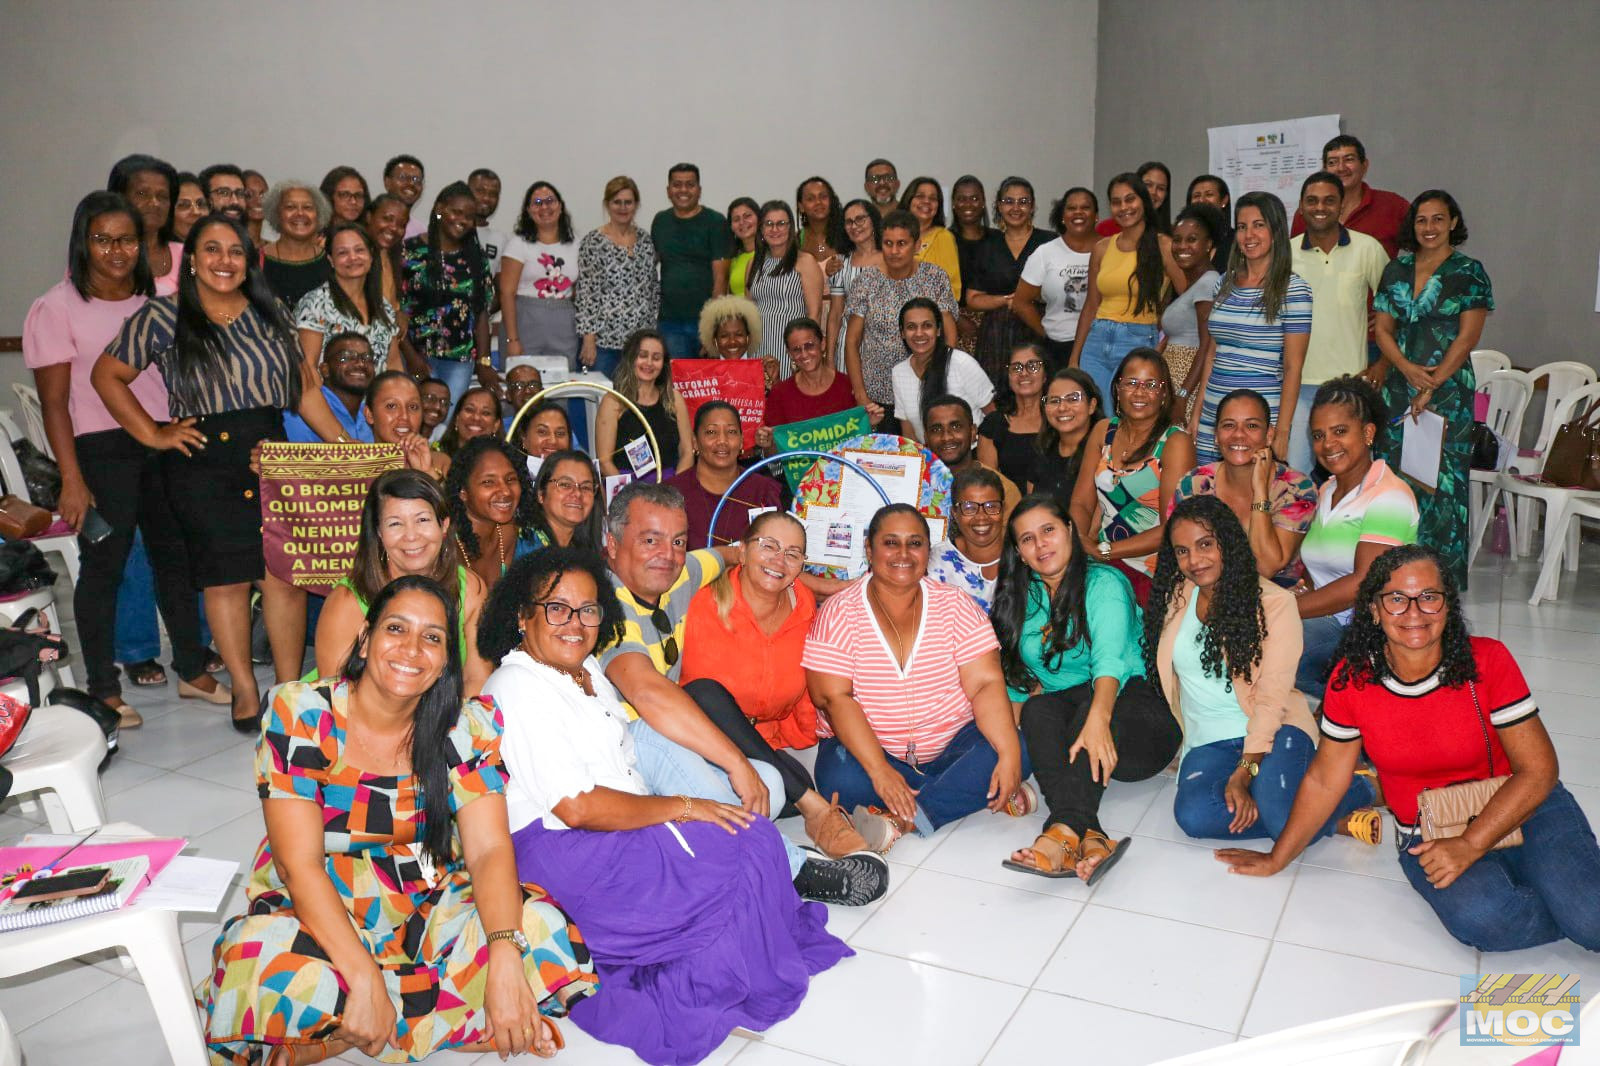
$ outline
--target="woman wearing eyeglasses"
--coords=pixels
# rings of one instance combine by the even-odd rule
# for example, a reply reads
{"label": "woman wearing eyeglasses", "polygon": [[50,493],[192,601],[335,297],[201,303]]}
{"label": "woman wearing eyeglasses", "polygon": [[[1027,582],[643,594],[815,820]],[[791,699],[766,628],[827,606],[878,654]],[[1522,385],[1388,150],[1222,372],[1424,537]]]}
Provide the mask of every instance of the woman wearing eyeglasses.
{"label": "woman wearing eyeglasses", "polygon": [[582,451],[564,448],[545,455],[533,488],[535,503],[530,536],[542,546],[578,547],[598,553],[602,548],[602,508],[600,504],[601,480],[592,460]]}
{"label": "woman wearing eyeglasses", "polygon": [[979,461],[1002,474],[1026,492],[1037,475],[1036,444],[1044,424],[1041,402],[1045,391],[1048,361],[1042,347],[1032,341],[1012,346],[994,402],[994,410],[985,416],[978,427],[977,453]]}
{"label": "woman wearing eyeglasses", "polygon": [[1089,430],[1099,421],[1103,404],[1092,378],[1082,369],[1064,366],[1052,376],[1039,399],[1042,425],[1035,442],[1034,473],[1029,477],[1033,492],[1047,492],[1062,502],[1063,506],[1070,506],[1083,458],[1088,451]]}
{"label": "woman wearing eyeglasses", "polygon": [[802,250],[792,210],[783,201],[773,200],[762,205],[755,251],[747,271],[746,292],[759,311],[764,328],[762,340],[755,353],[759,358],[777,358],[780,378],[789,376],[791,369],[781,335],[782,326],[800,317],[820,318],[825,279],[822,268],[810,254]]}
{"label": "woman wearing eyeglasses", "polygon": [[1081,465],[1071,502],[1072,517],[1084,549],[1100,562],[1118,564],[1130,578],[1141,605],[1147,599],[1165,518],[1178,482],[1194,465],[1194,447],[1189,435],[1172,420],[1173,395],[1166,362],[1151,348],[1136,348],[1123,358],[1112,377],[1113,415],[1090,431],[1089,440],[1100,444],[1097,463]]}
{"label": "woman wearing eyeglasses", "polygon": [[688,542],[691,547],[719,547],[740,541],[749,525],[751,510],[781,507],[781,491],[776,481],[762,474],[751,474],[740,484],[737,496],[728,497],[714,531],[710,528],[714,511],[740,474],[738,463],[743,441],[741,425],[736,409],[726,401],[714,400],[704,403],[695,413],[693,428],[695,463],[667,480],[683,494],[688,522]]}
{"label": "woman wearing eyeglasses", "polygon": [[824,350],[832,355],[831,363],[842,371],[845,366],[845,304],[850,292],[861,273],[868,268],[882,269],[882,219],[877,207],[868,200],[856,199],[846,204],[843,213],[843,225],[849,248],[841,257],[839,269],[829,277],[828,300],[828,315],[825,328],[826,346]]}
{"label": "woman wearing eyeglasses", "polygon": [[1013,312],[1014,299],[1025,264],[1036,250],[1054,240],[1054,234],[1034,225],[1036,199],[1032,184],[1022,177],[1009,177],[1000,185],[995,202],[995,215],[1002,228],[988,232],[973,254],[970,275],[964,275],[964,305],[983,315],[972,354],[991,378],[1000,378],[1005,361],[1018,343],[1033,338],[1033,330]]}
{"label": "woman wearing eyeglasses", "polygon": [[[1406,878],[1456,940],[1485,952],[1523,949],[1570,940],[1589,951],[1600,951],[1600,850],[1587,816],[1560,780],[1556,752],[1522,672],[1506,647],[1494,639],[1470,637],[1449,563],[1430,546],[1408,545],[1391,549],[1373,563],[1360,587],[1322,710],[1322,741],[1284,828],[1269,854],[1243,849],[1220,849],[1215,856],[1237,873],[1268,877],[1295,860],[1333,810],[1365,753],[1396,821],[1399,864]],[[1426,790],[1493,778],[1503,782],[1460,834],[1422,841],[1417,807]],[[1494,850],[1508,833],[1521,829],[1522,843]]]}
{"label": "woman wearing eyeglasses", "polygon": [[929,565],[929,575],[932,579],[965,590],[987,612],[991,609],[1001,553],[1005,523],[1002,482],[994,470],[970,464],[956,475],[952,483],[949,539],[934,548]]}

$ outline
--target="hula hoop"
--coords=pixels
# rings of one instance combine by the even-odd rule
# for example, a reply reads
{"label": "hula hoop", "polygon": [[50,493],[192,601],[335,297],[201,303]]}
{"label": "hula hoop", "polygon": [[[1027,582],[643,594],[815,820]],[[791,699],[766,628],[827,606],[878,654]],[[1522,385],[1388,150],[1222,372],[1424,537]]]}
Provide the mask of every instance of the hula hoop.
{"label": "hula hoop", "polygon": [[651,426],[641,410],[624,395],[607,385],[579,380],[569,380],[546,387],[525,402],[513,417],[506,435],[507,442],[515,444],[517,430],[525,414],[540,403],[544,398],[553,394],[578,390],[591,390],[612,396],[636,415],[642,425],[655,462],[658,481],[665,481],[660,450]]}
{"label": "hula hoop", "polygon": [[798,457],[809,457],[836,461],[853,470],[868,481],[887,506],[892,502],[888,494],[871,474],[854,462],[830,453],[811,450],[795,450],[774,455],[758,461],[741,473],[719,499],[711,518],[706,548],[714,548],[715,531],[722,509],[736,488],[747,478],[766,466]]}

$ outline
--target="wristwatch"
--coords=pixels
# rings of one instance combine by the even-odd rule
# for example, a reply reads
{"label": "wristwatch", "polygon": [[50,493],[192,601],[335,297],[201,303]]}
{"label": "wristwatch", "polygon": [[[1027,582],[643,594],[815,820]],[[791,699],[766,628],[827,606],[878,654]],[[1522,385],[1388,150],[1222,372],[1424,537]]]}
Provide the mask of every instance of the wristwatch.
{"label": "wristwatch", "polygon": [[1246,770],[1248,774],[1251,778],[1255,778],[1260,773],[1260,762],[1241,757],[1237,769]]}
{"label": "wristwatch", "polygon": [[1101,540],[1098,545],[1098,552],[1102,561],[1107,562],[1111,561],[1111,552],[1112,548],[1110,542],[1105,540]]}
{"label": "wristwatch", "polygon": [[489,933],[486,939],[486,943],[492,943],[498,940],[509,940],[517,947],[524,957],[528,956],[531,952],[531,946],[523,932],[519,930],[502,930]]}
{"label": "wristwatch", "polygon": [[493,367],[493,362],[492,357],[488,356],[482,356],[475,359],[476,365],[483,367]]}

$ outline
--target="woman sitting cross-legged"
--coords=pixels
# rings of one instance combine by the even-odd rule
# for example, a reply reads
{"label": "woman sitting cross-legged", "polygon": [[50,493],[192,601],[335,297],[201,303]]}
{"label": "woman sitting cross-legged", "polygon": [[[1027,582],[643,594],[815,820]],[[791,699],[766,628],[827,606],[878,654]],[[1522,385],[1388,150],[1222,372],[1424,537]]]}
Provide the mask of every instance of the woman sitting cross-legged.
{"label": "woman sitting cross-legged", "polygon": [[[1483,951],[1517,950],[1569,939],[1589,951],[1600,951],[1600,848],[1587,818],[1558,776],[1557,756],[1522,672],[1503,643],[1470,636],[1450,568],[1431,546],[1408,545],[1390,549],[1371,563],[1361,584],[1322,708],[1324,740],[1300,789],[1286,826],[1269,854],[1241,849],[1220,849],[1215,856],[1234,872],[1266,877],[1284,868],[1314,839],[1317,828],[1333,813],[1365,751],[1396,820],[1400,869],[1455,939]],[[1428,790],[1492,779],[1501,783],[1459,834],[1422,839],[1418,806]],[[1519,829],[1521,840],[1497,849],[1507,835]]]}
{"label": "woman sitting cross-legged", "polygon": [[387,1062],[418,1061],[441,1049],[551,1055],[563,1044],[559,1031],[542,1014],[560,1015],[596,990],[590,953],[566,915],[535,886],[520,884],[508,828],[499,713],[489,703],[462,700],[455,603],[436,582],[408,575],[382,588],[336,680],[286,683],[273,693],[257,752],[256,773],[267,829],[247,887],[248,910],[226,922],[213,950],[213,967],[201,989],[212,1061],[295,1066],[356,1049]]}
{"label": "woman sitting cross-legged", "polygon": [[927,578],[930,547],[927,519],[907,504],[880,507],[866,529],[866,558],[871,572],[828,599],[812,627],[803,655],[811,696],[821,713],[815,773],[819,791],[854,809],[856,827],[874,849],[883,852],[906,832],[933,833],[938,827],[984,808],[1025,816],[1037,806],[1032,789],[1022,783],[1029,772],[1006,696],[995,634],[980,606],[962,591]]}
{"label": "woman sitting cross-legged", "polygon": [[337,677],[339,669],[366,622],[368,607],[386,584],[403,576],[420,575],[436,581],[452,601],[461,621],[454,635],[468,697],[477,695],[491,668],[477,655],[475,630],[487,593],[485,582],[465,566],[450,532],[451,520],[440,487],[430,476],[410,469],[388,471],[373,481],[361,513],[359,540],[350,573],[330,591],[318,621],[315,644],[316,672],[311,679]]}
{"label": "woman sitting cross-legged", "polygon": [[699,1062],[739,1026],[763,1030],[797,1010],[811,977],[852,953],[825,929],[826,909],[797,897],[779,832],[771,822],[730,804],[681,796],[651,796],[637,765],[625,708],[593,655],[597,642],[619,639],[623,613],[599,557],[572,548],[549,548],[520,559],[494,589],[479,632],[480,645],[499,666],[484,688],[507,717],[504,753],[510,777],[508,801],[519,872],[554,892],[581,927],[602,979],[602,993],[573,1006],[573,1021],[599,1040],[624,1045],[650,1064]]}
{"label": "woman sitting cross-legged", "polygon": [[[1316,728],[1304,696],[1292,687],[1303,639],[1294,594],[1259,575],[1249,541],[1228,503],[1215,496],[1196,496],[1179,503],[1170,517],[1163,538],[1146,621],[1145,642],[1148,672],[1160,679],[1168,704],[1184,729],[1174,813],[1177,823],[1190,837],[1279,838],[1315,750]],[[1381,838],[1381,824],[1370,783],[1363,777],[1352,782],[1317,831],[1316,840],[1337,831],[1375,845]]]}
{"label": "woman sitting cross-legged", "polygon": [[1047,491],[1023,498],[1008,523],[992,614],[1011,700],[1018,711],[1028,754],[1049,810],[1044,830],[1030,848],[1020,849],[1002,864],[1007,868],[1051,878],[1078,877],[1093,885],[1126,852],[1130,840],[1111,841],[1097,819],[1100,800],[1109,780],[1138,781],[1152,777],[1170,763],[1180,743],[1180,730],[1147,677],[1139,655],[1139,613],[1129,581],[1117,568],[1091,561],[1079,545],[1063,500]]}

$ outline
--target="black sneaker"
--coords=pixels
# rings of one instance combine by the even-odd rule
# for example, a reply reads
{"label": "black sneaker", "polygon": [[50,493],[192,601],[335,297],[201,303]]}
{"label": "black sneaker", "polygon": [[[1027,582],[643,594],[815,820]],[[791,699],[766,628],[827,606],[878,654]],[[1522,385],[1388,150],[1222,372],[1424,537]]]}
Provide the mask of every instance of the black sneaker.
{"label": "black sneaker", "polygon": [[870,852],[856,852],[837,859],[831,859],[806,848],[811,853],[794,879],[794,885],[800,897],[813,901],[846,906],[861,906],[881,898],[887,890],[889,879],[887,863],[879,856]]}

